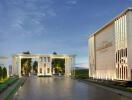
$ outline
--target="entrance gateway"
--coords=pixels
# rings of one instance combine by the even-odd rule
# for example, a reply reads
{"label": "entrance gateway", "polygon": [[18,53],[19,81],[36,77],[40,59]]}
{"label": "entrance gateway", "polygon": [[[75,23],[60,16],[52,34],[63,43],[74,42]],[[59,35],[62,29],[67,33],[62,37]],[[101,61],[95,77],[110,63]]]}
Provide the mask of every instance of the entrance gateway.
{"label": "entrance gateway", "polygon": [[14,75],[18,75],[20,78],[22,75],[21,63],[22,59],[27,58],[25,59],[31,58],[29,59],[34,59],[38,62],[37,75],[38,76],[53,76],[51,75],[55,74],[55,72],[53,68],[51,67],[53,67],[52,64],[53,59],[63,59],[65,63],[64,66],[66,67],[64,67],[65,69],[64,74],[65,76],[69,76],[71,75],[75,65],[75,55],[59,54],[15,54],[17,55],[13,55],[13,73]]}

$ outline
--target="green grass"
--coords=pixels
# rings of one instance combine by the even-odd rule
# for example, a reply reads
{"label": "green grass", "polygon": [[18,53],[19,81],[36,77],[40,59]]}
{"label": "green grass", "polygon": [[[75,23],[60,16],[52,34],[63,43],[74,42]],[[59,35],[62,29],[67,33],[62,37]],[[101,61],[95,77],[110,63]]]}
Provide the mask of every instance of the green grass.
{"label": "green grass", "polygon": [[0,83],[0,92],[1,92],[5,89],[19,79],[18,78],[17,76],[13,76],[15,77],[11,77]]}
{"label": "green grass", "polygon": [[19,87],[23,85],[25,80],[21,79],[19,79],[18,83],[15,88],[14,88],[10,91],[8,92],[4,98],[4,100],[9,100],[10,96],[16,93],[19,88]]}
{"label": "green grass", "polygon": [[128,90],[132,92],[132,87],[127,87]]}
{"label": "green grass", "polygon": [[88,69],[79,69],[75,70],[75,77],[78,78],[88,78],[89,77],[89,73]]}

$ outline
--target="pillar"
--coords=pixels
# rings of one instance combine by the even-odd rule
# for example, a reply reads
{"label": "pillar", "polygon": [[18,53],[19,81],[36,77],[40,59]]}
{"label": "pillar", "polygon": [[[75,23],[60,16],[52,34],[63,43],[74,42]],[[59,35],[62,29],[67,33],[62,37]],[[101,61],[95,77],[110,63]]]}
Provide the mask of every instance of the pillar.
{"label": "pillar", "polygon": [[20,78],[21,76],[21,57],[19,57],[18,66],[18,74]]}

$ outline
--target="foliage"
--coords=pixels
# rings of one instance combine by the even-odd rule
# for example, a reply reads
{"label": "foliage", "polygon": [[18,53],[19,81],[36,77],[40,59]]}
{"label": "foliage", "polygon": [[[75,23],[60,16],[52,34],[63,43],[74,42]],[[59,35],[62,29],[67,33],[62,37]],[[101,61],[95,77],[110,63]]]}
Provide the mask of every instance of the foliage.
{"label": "foliage", "polygon": [[23,54],[30,54],[30,51],[25,51],[27,52],[23,52]]}
{"label": "foliage", "polygon": [[3,79],[6,79],[7,77],[7,70],[4,66],[2,73],[3,71]]}
{"label": "foliage", "polygon": [[89,70],[87,69],[76,69],[75,72],[75,77],[87,77],[88,79],[89,74]]}
{"label": "foliage", "polygon": [[21,64],[22,74],[24,74],[28,75],[30,73],[31,69],[31,58],[24,58],[22,59],[21,60]]}
{"label": "foliage", "polygon": [[55,73],[60,73],[64,74],[65,72],[65,60],[63,59],[53,59],[52,62],[52,66],[54,70],[55,68]]}
{"label": "foliage", "polygon": [[0,82],[3,78],[3,70],[1,66],[0,67]]}
{"label": "foliage", "polygon": [[33,65],[33,69],[35,73],[37,73],[38,63],[37,61],[34,61]]}
{"label": "foliage", "polygon": [[0,92],[1,92],[9,86],[15,82],[19,79],[17,76],[12,76],[14,77],[11,77],[1,83],[0,84]]}
{"label": "foliage", "polygon": [[[21,67],[22,71],[21,72],[23,76],[23,74],[28,75],[30,73],[31,69],[31,63],[32,59],[30,58],[24,58],[22,59],[21,60]],[[28,51],[24,52],[22,53],[24,54],[30,54],[30,52]]]}
{"label": "foliage", "polygon": [[82,75],[83,74],[88,75],[88,69],[77,69],[76,71],[75,69],[75,74],[78,75]]}
{"label": "foliage", "polygon": [[57,55],[57,52],[53,52],[53,55]]}
{"label": "foliage", "polygon": [[5,66],[3,69],[0,65],[0,81],[2,81],[7,78],[7,70]]}

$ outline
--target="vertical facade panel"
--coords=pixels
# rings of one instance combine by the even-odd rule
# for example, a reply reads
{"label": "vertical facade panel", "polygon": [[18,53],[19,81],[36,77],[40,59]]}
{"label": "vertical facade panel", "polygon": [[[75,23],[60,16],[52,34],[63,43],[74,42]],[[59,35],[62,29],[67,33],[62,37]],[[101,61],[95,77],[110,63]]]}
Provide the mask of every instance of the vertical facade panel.
{"label": "vertical facade panel", "polygon": [[126,52],[127,54],[126,48],[127,50],[127,46],[126,33],[127,35],[126,30],[126,15],[124,15],[122,16],[115,21],[115,39],[116,43],[115,41],[116,44],[115,45],[117,46],[115,52],[119,54],[118,57],[118,62],[117,60],[116,65],[120,66],[117,68],[117,69],[119,73],[116,73],[119,75],[116,75],[118,79],[123,80],[127,80],[127,74],[126,76],[127,71],[126,73],[127,70],[123,68],[127,66],[124,65],[127,65],[127,59]]}

